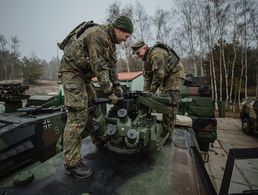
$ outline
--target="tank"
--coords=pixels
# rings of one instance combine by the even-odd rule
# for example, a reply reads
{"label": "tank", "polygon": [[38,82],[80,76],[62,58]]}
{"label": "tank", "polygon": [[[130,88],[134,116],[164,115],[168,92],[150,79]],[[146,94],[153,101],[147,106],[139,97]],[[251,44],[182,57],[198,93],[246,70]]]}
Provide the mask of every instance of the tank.
{"label": "tank", "polygon": [[[23,86],[20,84],[5,85],[0,88],[1,100],[5,102],[5,108],[6,112],[0,115],[0,178],[14,172],[25,165],[32,164],[36,162],[43,162],[57,154],[56,148],[56,144],[63,131],[66,121],[66,113],[59,98],[56,96],[33,96],[25,95],[25,90],[27,90],[29,86]],[[27,103],[26,107],[21,107],[25,99]]]}
{"label": "tank", "polygon": [[249,135],[256,134],[258,133],[258,97],[250,97],[243,101],[242,104],[242,108],[240,112],[240,116],[242,123],[242,128],[243,132]]}
{"label": "tank", "polygon": [[81,152],[84,162],[94,170],[94,176],[88,179],[80,181],[64,174],[63,157],[62,152],[35,167],[19,173],[15,176],[7,181],[3,182],[2,193],[13,194],[105,194],[189,194],[190,192],[194,194],[216,194],[216,193],[204,166],[204,162],[196,136],[196,132],[192,128],[192,119],[186,116],[178,116],[176,127],[173,131],[173,138],[172,142],[166,142],[167,134],[163,134],[162,121],[162,114],[170,112],[169,106],[171,103],[169,98],[165,96],[161,96],[157,97],[152,94],[137,92],[129,92],[115,105],[106,113],[101,112],[100,105],[107,104],[110,100],[103,98],[98,98],[94,100],[94,106],[90,108],[93,119],[91,122],[92,131],[90,133],[103,141],[102,147],[97,146],[92,143],[90,137],[83,139],[82,143]]}

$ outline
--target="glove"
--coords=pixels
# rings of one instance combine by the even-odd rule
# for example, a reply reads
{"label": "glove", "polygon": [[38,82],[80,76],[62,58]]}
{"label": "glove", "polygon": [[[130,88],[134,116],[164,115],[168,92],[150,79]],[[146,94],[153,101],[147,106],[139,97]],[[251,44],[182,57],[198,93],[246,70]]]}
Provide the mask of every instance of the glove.
{"label": "glove", "polygon": [[108,96],[108,98],[111,102],[112,104],[116,104],[119,99],[114,93],[112,95]]}
{"label": "glove", "polygon": [[114,94],[118,97],[123,97],[124,93],[124,92],[121,86],[119,85],[120,86],[116,86],[113,88]]}

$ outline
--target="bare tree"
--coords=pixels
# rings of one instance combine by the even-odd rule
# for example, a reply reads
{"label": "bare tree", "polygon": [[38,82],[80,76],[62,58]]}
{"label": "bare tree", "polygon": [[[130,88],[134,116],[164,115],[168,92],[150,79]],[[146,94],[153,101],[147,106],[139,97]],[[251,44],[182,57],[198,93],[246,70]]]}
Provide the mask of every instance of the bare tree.
{"label": "bare tree", "polygon": [[194,38],[194,23],[193,19],[195,18],[194,7],[195,9],[194,3],[195,3],[194,1],[182,0],[180,1],[178,1],[179,9],[180,12],[179,13],[182,19],[182,23],[184,30],[185,37],[188,43],[189,49],[189,55],[192,61],[194,68],[194,75],[197,76],[197,69],[196,58],[195,50],[196,50]]}
{"label": "bare tree", "polygon": [[203,66],[204,48],[204,33],[205,29],[203,24],[205,20],[204,13],[204,6],[201,0],[196,0],[194,6],[195,4],[196,21],[196,25],[195,27],[197,31],[198,36],[199,48],[200,64],[199,63],[200,69],[200,75],[203,76],[204,76]]}
{"label": "bare tree", "polygon": [[250,36],[248,33],[250,30],[250,24],[251,20],[250,15],[252,11],[253,2],[245,0],[242,0],[241,3],[241,7],[242,11],[240,14],[240,16],[242,20],[239,26],[241,33],[241,44],[242,48],[241,57],[241,73],[239,86],[238,99],[239,103],[239,107],[241,107],[240,100],[241,102],[241,98],[240,96],[242,85],[241,87],[243,74],[244,76],[244,95],[245,99],[247,98],[248,94],[247,94],[248,70],[247,52],[250,42]]}
{"label": "bare tree", "polygon": [[14,79],[14,67],[17,66],[18,66],[18,65],[19,49],[18,51],[19,47],[20,39],[19,41],[18,36],[11,36],[11,45],[12,61],[10,71],[9,80]]}
{"label": "bare tree", "polygon": [[210,73],[212,92],[212,96],[214,99],[215,103],[215,107],[216,111],[218,109],[217,100],[218,100],[217,93],[216,73],[215,70],[214,58],[213,54],[212,49],[214,42],[214,38],[216,30],[217,29],[212,29],[213,25],[213,21],[212,21],[214,10],[213,8],[210,0],[209,0],[206,2],[205,11],[205,19],[206,34],[208,49],[210,64]]}
{"label": "bare tree", "polygon": [[238,91],[238,103],[240,110],[241,108],[241,92],[242,84],[242,80],[244,69],[245,68],[244,65],[244,52],[242,48],[241,57],[241,71],[239,80]]}
{"label": "bare tree", "polygon": [[4,36],[5,35],[0,35],[0,45],[1,49],[0,64],[1,70],[3,67],[4,72],[3,76],[4,80],[7,80],[7,65],[5,61],[5,57],[6,49],[7,41]]}
{"label": "bare tree", "polygon": [[121,3],[117,1],[113,3],[112,3],[107,10],[107,16],[108,14],[107,19],[108,20],[111,22],[114,22],[116,18],[120,15]]}
{"label": "bare tree", "polygon": [[[251,26],[253,36],[252,36],[254,41],[256,44],[256,51],[258,51],[258,20],[257,22],[258,18],[258,10],[254,9],[252,9],[250,14]],[[258,60],[257,58],[255,62],[256,66],[255,64],[256,78],[256,97],[258,97]],[[258,6],[258,4],[256,1],[256,5]]]}
{"label": "bare tree", "polygon": [[151,35],[150,22],[150,18],[147,14],[142,4],[137,1],[134,10],[135,10],[134,19],[134,23],[135,29],[134,36],[138,38],[135,39],[139,39],[142,40],[146,42],[149,40],[150,40]]}
{"label": "bare tree", "polygon": [[[133,6],[131,5],[127,5],[123,8],[121,8],[121,4],[118,2],[114,2],[114,3],[110,5],[107,11],[108,13],[108,21],[113,22],[114,22],[115,19],[121,15],[123,15],[133,18]],[[127,71],[130,72],[130,69],[128,61],[129,57],[130,57],[131,53],[130,45],[132,44],[132,38],[130,37],[126,42],[117,46],[117,53],[118,57],[124,59],[126,62],[127,67]]]}
{"label": "bare tree", "polygon": [[170,33],[171,28],[170,26],[169,19],[170,17],[169,12],[159,8],[157,8],[154,15],[153,20],[153,25],[154,29],[153,29],[155,33],[155,41],[159,41],[164,43],[169,44],[168,41],[169,40],[168,37]]}
{"label": "bare tree", "polygon": [[226,94],[226,109],[228,106],[228,100],[229,96],[228,91],[228,73],[226,64],[225,59],[224,47],[225,47],[224,43],[225,43],[224,39],[225,35],[225,26],[227,22],[228,17],[228,13],[230,6],[229,4],[225,4],[225,1],[221,0],[217,0],[219,1],[215,1],[215,6],[217,22],[219,34],[220,40],[219,38],[220,54],[220,60],[219,58],[220,66],[220,74],[219,72],[220,78],[220,93],[219,100],[222,101],[223,93],[223,82],[222,84],[223,78],[223,74],[222,76],[223,71],[222,70],[222,65],[224,69],[225,88]]}
{"label": "bare tree", "polygon": [[[238,29],[239,21],[240,2],[239,0],[237,1],[232,2],[232,8],[230,16],[230,23],[229,29],[232,29],[232,33],[228,33],[232,35],[232,39],[230,36],[231,43],[232,41],[233,57],[231,65],[231,75],[229,91],[229,102],[230,108],[232,108],[234,112],[235,110],[233,106],[233,102],[232,97],[233,93],[234,83],[237,84],[235,81],[235,69],[237,54],[237,48],[239,37],[239,33]],[[235,91],[237,88],[238,87],[235,87]],[[235,93],[236,95],[236,92]]]}

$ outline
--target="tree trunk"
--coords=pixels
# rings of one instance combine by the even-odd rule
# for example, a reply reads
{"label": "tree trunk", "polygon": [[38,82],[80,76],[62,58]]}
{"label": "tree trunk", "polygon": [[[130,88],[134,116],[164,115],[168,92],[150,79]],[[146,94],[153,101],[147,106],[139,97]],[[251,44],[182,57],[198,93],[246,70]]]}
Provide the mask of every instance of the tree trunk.
{"label": "tree trunk", "polygon": [[220,52],[219,67],[219,77],[220,81],[219,85],[220,83],[219,88],[220,91],[219,96],[219,100],[222,101],[222,46],[223,48],[222,44],[222,40],[221,39],[220,48]]}
{"label": "tree trunk", "polygon": [[223,43],[222,52],[222,60],[224,69],[225,79],[225,90],[226,94],[225,105],[226,110],[228,110],[228,105],[229,95],[228,90],[229,92],[228,81],[228,73],[225,60],[224,45]]}
{"label": "tree trunk", "polygon": [[[233,59],[231,73],[231,82],[230,87],[229,102],[229,103],[232,108],[232,94],[233,90],[234,78],[235,65],[236,59],[236,49],[237,48],[233,47],[234,56]],[[236,86],[235,89],[236,91]]]}
{"label": "tree trunk", "polygon": [[218,110],[218,103],[217,90],[216,77],[215,68],[213,55],[211,55],[212,64],[212,68],[214,77],[214,87],[215,101],[215,110]]}
{"label": "tree trunk", "polygon": [[237,111],[236,110],[235,107],[236,109],[236,104],[237,94],[237,90],[238,84],[237,86],[238,82],[235,83],[234,95],[233,108],[233,112]]}
{"label": "tree trunk", "polygon": [[[256,75],[256,96],[258,99],[258,67],[257,63],[255,67]],[[256,60],[256,64],[258,61],[258,60]]]}
{"label": "tree trunk", "polygon": [[210,71],[210,75],[211,85],[212,99],[215,99],[214,90],[214,80],[212,72],[212,65],[211,58],[209,64]]}
{"label": "tree trunk", "polygon": [[4,73],[5,71],[4,75],[4,79],[7,80],[8,80],[7,75],[7,65],[4,65]]}
{"label": "tree trunk", "polygon": [[248,71],[247,56],[247,52],[245,47],[245,53],[244,57],[245,63],[244,67],[245,69],[245,98],[246,100],[248,96],[247,92],[247,88],[248,76],[247,71]]}
{"label": "tree trunk", "polygon": [[244,71],[244,58],[243,60],[244,56],[242,51],[241,64],[241,71],[239,80],[238,93],[238,106],[240,110],[241,108],[241,93],[242,83],[242,79]]}

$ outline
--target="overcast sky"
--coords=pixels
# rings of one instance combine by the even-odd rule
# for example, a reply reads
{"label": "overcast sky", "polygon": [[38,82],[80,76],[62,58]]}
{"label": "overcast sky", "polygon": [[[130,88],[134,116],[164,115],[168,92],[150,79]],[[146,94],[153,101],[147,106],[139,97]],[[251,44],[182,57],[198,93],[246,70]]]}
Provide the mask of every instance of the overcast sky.
{"label": "overcast sky", "polygon": [[[104,23],[107,15],[107,9],[115,0],[0,0],[0,35],[3,34],[10,44],[10,37],[17,35],[20,41],[20,46],[21,56],[31,56],[33,51],[36,55],[36,56],[42,59],[46,59],[48,62],[53,56],[57,56],[57,52],[56,41],[60,42],[74,27],[83,21],[93,20],[98,23]],[[156,9],[157,8],[170,9],[173,1],[174,0],[138,0],[144,7],[146,11],[149,15],[153,15]],[[125,5],[130,3],[135,4],[135,0],[121,0],[122,8]],[[63,54],[59,51],[59,57]]]}

